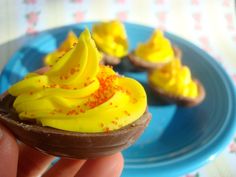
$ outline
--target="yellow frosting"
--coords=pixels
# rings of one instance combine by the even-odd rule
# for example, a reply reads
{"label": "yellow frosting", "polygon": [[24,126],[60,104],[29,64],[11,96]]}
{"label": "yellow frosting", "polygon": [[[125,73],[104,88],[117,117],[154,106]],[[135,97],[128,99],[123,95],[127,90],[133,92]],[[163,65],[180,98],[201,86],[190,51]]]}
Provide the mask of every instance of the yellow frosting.
{"label": "yellow frosting", "polygon": [[166,92],[176,96],[181,96],[191,98],[196,98],[198,95],[198,90],[197,83],[191,79],[191,73],[188,67],[186,66],[182,66],[179,59],[175,59],[163,67],[154,71],[150,73],[149,78],[152,83],[157,87],[165,91]]}
{"label": "yellow frosting", "polygon": [[72,32],[72,31],[68,33],[66,40],[62,43],[58,49],[51,53],[47,54],[44,60],[45,65],[47,65],[51,66],[55,64],[60,58],[61,57],[69,50],[78,42],[77,36]]}
{"label": "yellow frosting", "polygon": [[170,41],[164,37],[163,32],[159,30],[155,30],[150,39],[145,43],[143,43],[139,44],[135,51],[134,50],[135,55],[146,61],[156,63],[164,63],[168,62],[172,60],[174,56],[174,52],[171,45]]}
{"label": "yellow frosting", "polygon": [[121,57],[127,54],[128,52],[128,42],[126,32],[124,27],[122,23],[118,21],[109,21],[111,22],[107,22],[99,23],[94,25],[92,31],[92,36],[96,43],[99,49],[100,48],[104,53],[117,57]]}
{"label": "yellow frosting", "polygon": [[104,132],[118,129],[127,125],[133,122],[142,116],[146,109],[147,105],[146,94],[142,86],[138,82],[133,79],[120,76],[114,72],[111,67],[99,65],[100,55],[92,39],[88,30],[85,30],[80,36],[76,45],[70,50],[44,74],[30,73],[21,81],[12,86],[9,90],[10,95],[17,96],[13,105],[22,120],[27,119],[35,119],[44,126],[47,126],[65,130],[81,132]]}

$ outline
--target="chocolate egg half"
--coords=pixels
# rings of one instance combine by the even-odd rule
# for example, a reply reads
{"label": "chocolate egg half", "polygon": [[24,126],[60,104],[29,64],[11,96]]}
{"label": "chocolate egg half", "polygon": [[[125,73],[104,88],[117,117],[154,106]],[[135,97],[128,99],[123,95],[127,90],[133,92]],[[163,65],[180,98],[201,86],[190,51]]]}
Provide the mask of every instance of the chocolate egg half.
{"label": "chocolate egg half", "polygon": [[190,98],[182,96],[177,96],[167,92],[155,86],[149,79],[149,85],[150,87],[161,101],[165,102],[166,103],[176,103],[178,105],[182,106],[191,107],[195,106],[199,104],[204,100],[205,96],[206,95],[205,90],[203,86],[200,81],[199,81],[195,79],[194,78],[194,82],[196,82],[198,90],[199,95],[195,98]]}
{"label": "chocolate egg half", "polygon": [[[134,54],[134,51],[133,51],[129,53],[128,56],[129,61],[138,69],[141,70],[150,70],[158,68],[160,68],[166,64],[170,62],[168,61],[169,62],[156,63],[147,61],[139,57]],[[177,47],[176,46],[172,46],[172,49],[173,47],[175,57],[181,59],[182,55],[182,54],[181,50]]]}
{"label": "chocolate egg half", "polygon": [[117,130],[104,133],[83,133],[60,130],[48,127],[44,127],[33,122],[24,122],[18,118],[18,115],[14,109],[13,104],[15,98],[7,93],[0,101],[0,120],[18,139],[24,143],[41,151],[53,155],[63,157],[82,159],[87,159],[94,158],[102,156],[110,155],[120,151],[128,147],[134,143],[142,133],[147,126],[151,118],[151,114],[147,111],[137,120],[131,124]]}

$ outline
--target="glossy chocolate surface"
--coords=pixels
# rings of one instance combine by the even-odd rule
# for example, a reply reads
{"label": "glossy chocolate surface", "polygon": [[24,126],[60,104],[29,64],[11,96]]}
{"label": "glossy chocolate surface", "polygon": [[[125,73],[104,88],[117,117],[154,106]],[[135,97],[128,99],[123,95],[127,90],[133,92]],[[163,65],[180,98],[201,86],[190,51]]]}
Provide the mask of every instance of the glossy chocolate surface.
{"label": "glossy chocolate surface", "polygon": [[67,131],[60,130],[48,127],[44,127],[33,122],[24,122],[18,119],[18,115],[14,109],[13,104],[15,97],[8,94],[1,98],[0,105],[0,120],[19,140],[28,145],[46,153],[57,156],[64,157],[82,159],[87,159],[94,158],[102,156],[110,155],[120,151],[128,147],[134,143],[142,133],[147,126],[151,118],[151,114],[146,111],[138,120],[129,125],[117,130],[104,133],[83,133]]}

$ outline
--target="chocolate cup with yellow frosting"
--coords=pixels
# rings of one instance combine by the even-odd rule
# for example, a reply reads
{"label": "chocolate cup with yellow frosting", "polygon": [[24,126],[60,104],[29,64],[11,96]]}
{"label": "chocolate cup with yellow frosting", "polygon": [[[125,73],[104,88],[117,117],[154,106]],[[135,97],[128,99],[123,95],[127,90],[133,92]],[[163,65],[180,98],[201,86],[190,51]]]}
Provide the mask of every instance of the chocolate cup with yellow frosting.
{"label": "chocolate cup with yellow frosting", "polygon": [[[134,65],[136,69],[141,70],[150,70],[163,67],[165,65],[168,63],[169,63],[169,61],[165,62],[161,62],[157,63],[147,61],[139,57],[134,54],[134,51],[133,51],[129,53],[127,57],[128,57],[129,61]],[[182,55],[182,53],[181,49],[180,49],[176,46],[172,46],[172,47],[174,51],[175,58],[177,58],[181,59]]]}
{"label": "chocolate cup with yellow frosting", "polygon": [[73,158],[80,159],[89,159],[104,156],[110,155],[120,151],[128,147],[134,143],[142,133],[147,126],[151,118],[151,114],[147,111],[136,121],[120,129],[108,132],[98,133],[83,133],[60,130],[48,127],[44,127],[40,125],[35,122],[25,122],[19,119],[17,112],[13,109],[13,103],[16,98],[8,94],[7,94],[1,98],[0,103],[0,120],[8,129],[12,131],[15,136],[21,141],[26,144],[43,152],[53,155],[63,157]]}
{"label": "chocolate cup with yellow frosting", "polygon": [[180,106],[191,107],[195,106],[199,104],[204,100],[205,96],[206,95],[205,90],[201,82],[196,79],[193,80],[197,85],[199,95],[195,98],[191,98],[182,96],[173,95],[172,93],[167,92],[160,88],[154,85],[150,79],[149,78],[149,83],[150,87],[154,92],[159,99],[165,103],[175,103]]}

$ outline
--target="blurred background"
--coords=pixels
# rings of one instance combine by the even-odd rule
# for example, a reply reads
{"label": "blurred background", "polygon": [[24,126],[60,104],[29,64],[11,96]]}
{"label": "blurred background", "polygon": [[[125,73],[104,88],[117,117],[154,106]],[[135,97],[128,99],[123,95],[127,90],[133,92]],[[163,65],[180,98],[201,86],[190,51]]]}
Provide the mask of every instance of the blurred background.
{"label": "blurred background", "polygon": [[[123,21],[151,26],[155,28],[160,28],[177,35],[190,41],[206,51],[216,59],[228,72],[232,78],[236,83],[236,31],[235,4],[234,0],[0,0],[0,71],[4,65],[12,54],[24,43],[30,38],[41,31],[48,29],[81,22],[86,21],[97,21],[115,19],[119,19]],[[185,177],[210,176],[236,176],[235,167],[232,166],[236,164],[236,139],[234,139],[222,155],[212,163]]]}
{"label": "blurred background", "polygon": [[0,0],[0,7],[2,7],[0,11],[0,38],[1,66],[9,56],[18,46],[22,44],[22,40],[11,42],[24,35],[33,35],[43,30],[80,22],[84,21],[107,20],[117,18],[123,21],[142,24],[163,29],[187,39],[208,52],[224,65],[232,66],[228,69],[236,68],[236,55],[235,51],[236,37],[235,5],[234,0],[146,0],[60,0]]}

